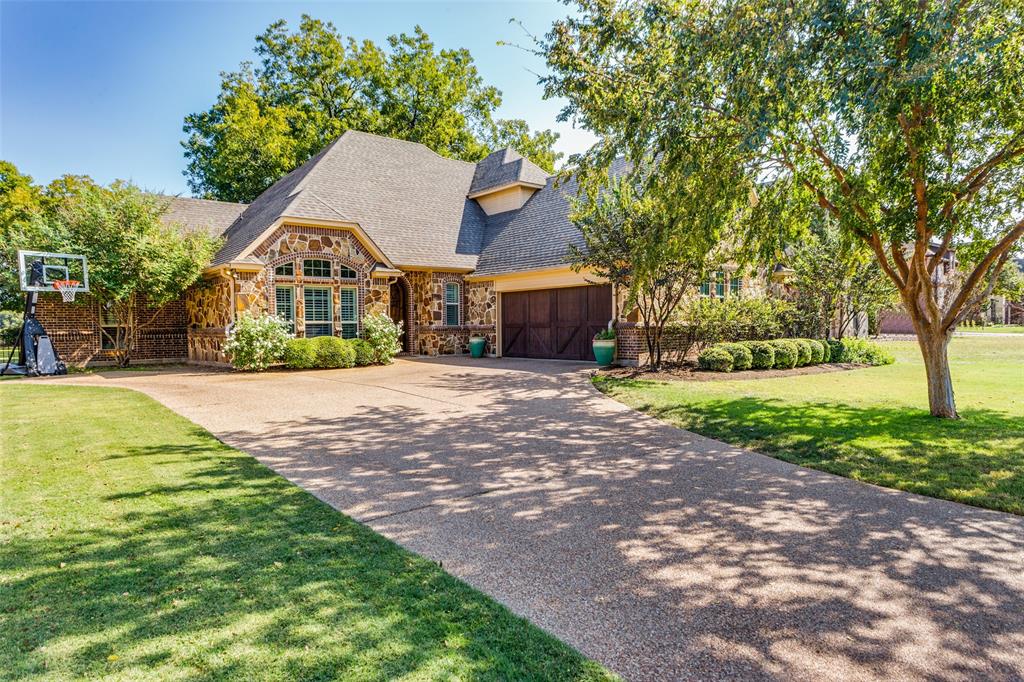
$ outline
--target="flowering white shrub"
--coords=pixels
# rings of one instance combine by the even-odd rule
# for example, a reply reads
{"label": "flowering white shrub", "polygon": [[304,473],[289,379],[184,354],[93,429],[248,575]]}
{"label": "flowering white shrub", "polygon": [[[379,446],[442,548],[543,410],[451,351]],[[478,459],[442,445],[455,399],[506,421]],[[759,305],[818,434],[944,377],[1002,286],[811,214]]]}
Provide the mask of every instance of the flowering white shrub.
{"label": "flowering white shrub", "polygon": [[224,350],[230,357],[232,365],[237,368],[249,371],[264,371],[272,364],[281,360],[284,354],[285,344],[293,336],[289,333],[287,323],[275,316],[264,314],[256,316],[244,311],[229,328]]}
{"label": "flowering white shrub", "polygon": [[369,343],[373,350],[374,360],[381,364],[389,364],[395,356],[402,350],[400,340],[403,328],[400,322],[396,323],[391,318],[384,314],[377,314],[364,317],[363,322],[363,338]]}

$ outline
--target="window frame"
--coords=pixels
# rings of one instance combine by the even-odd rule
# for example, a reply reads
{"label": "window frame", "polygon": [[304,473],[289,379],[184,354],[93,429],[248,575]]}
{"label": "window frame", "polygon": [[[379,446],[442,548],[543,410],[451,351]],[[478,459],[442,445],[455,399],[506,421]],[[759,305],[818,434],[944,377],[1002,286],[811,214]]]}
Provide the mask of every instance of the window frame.
{"label": "window frame", "polygon": [[[302,261],[302,274],[304,278],[310,278],[324,280],[333,278],[333,263],[331,260],[322,258],[304,258]],[[311,263],[326,263],[328,275],[307,273],[307,265]],[[311,271],[313,268],[309,268]]]}
{"label": "window frame", "polygon": [[[295,291],[296,287],[293,285],[275,285],[275,311],[277,316],[287,322],[290,327],[290,333],[296,334],[296,296]],[[289,317],[283,316],[280,307],[280,302],[278,298],[278,292],[282,290],[289,290],[291,299],[290,306]]]}
{"label": "window frame", "polygon": [[[359,334],[358,288],[351,286],[343,286],[339,288],[339,298],[337,326],[342,337],[347,339],[358,338]],[[351,319],[346,319],[344,314],[345,310],[344,296],[346,292],[351,292],[352,300],[352,314]]]}
{"label": "window frame", "polygon": [[728,290],[730,297],[734,296],[738,296],[742,293],[743,283],[743,277],[737,273],[730,273],[728,286]]}
{"label": "window frame", "polygon": [[338,279],[345,280],[354,280],[358,279],[358,274],[356,270],[343,264],[338,264],[337,268],[338,274]]}
{"label": "window frame", "polygon": [[[274,267],[274,274],[275,278],[279,277],[290,278],[295,278],[295,261],[291,260],[283,263],[281,263]],[[278,272],[282,269],[290,266],[291,272]]]}
{"label": "window frame", "polygon": [[[462,289],[460,282],[446,282],[443,291],[444,325],[449,327],[460,326],[462,317],[462,297],[461,293]],[[448,293],[453,287],[455,292],[455,300],[450,303]],[[454,307],[455,314],[455,323],[450,322],[450,309]]]}
{"label": "window frame", "polygon": [[[303,288],[304,316],[304,335],[306,338],[315,338],[315,336],[333,336],[335,332],[333,302],[333,288],[329,286],[308,286]],[[328,319],[324,320],[310,319],[310,313],[316,308],[310,304],[307,295],[315,291],[323,291],[327,292],[327,304],[326,308]],[[311,337],[309,333],[310,326],[319,326],[324,324],[330,328],[328,334],[317,334]]]}
{"label": "window frame", "polygon": [[105,309],[103,305],[99,304],[100,350],[105,351],[116,351],[124,348],[122,336],[122,345],[118,344],[119,336],[117,330],[127,327],[116,317],[112,324],[108,315],[113,315],[113,309],[109,308]]}

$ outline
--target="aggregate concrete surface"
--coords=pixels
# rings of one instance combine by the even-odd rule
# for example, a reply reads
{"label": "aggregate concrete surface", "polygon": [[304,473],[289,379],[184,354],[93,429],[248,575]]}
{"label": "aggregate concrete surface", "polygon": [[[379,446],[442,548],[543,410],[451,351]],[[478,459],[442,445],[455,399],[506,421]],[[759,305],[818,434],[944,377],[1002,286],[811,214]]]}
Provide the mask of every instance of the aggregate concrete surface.
{"label": "aggregate concrete surface", "polygon": [[331,505],[443,567],[630,680],[736,679],[1024,679],[1024,518],[871,486],[786,463],[678,429],[631,410],[593,390],[586,364],[530,360],[402,359],[387,367],[263,374],[212,372],[190,367],[154,372],[122,372],[70,377],[61,382],[127,387],[144,392],[261,461]]}

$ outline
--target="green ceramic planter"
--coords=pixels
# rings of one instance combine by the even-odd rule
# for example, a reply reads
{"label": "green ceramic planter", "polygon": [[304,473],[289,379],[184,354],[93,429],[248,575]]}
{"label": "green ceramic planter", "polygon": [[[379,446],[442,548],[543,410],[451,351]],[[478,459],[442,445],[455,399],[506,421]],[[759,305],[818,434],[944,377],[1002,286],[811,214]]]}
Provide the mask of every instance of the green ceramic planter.
{"label": "green ceramic planter", "polygon": [[615,355],[615,339],[603,340],[593,339],[593,350],[597,364],[603,366],[607,366],[613,363]]}
{"label": "green ceramic planter", "polygon": [[484,354],[486,343],[486,339],[482,337],[473,337],[469,339],[469,345],[470,353],[472,358],[481,358]]}

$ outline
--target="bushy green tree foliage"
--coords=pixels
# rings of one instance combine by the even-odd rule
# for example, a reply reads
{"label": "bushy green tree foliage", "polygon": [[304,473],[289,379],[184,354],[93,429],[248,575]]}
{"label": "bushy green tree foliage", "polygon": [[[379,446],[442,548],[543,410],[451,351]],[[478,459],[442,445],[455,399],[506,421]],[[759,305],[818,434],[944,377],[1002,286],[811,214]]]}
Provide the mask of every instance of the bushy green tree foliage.
{"label": "bushy green tree foliage", "polygon": [[85,255],[89,268],[90,294],[118,323],[114,344],[116,361],[121,366],[128,365],[137,344],[139,331],[152,323],[166,304],[181,297],[187,288],[198,280],[204,267],[209,263],[220,242],[203,230],[188,230],[177,224],[163,222],[169,201],[165,198],[143,192],[134,185],[118,181],[106,187],[85,183],[59,200],[51,213],[38,215],[35,220],[39,233],[46,235],[41,246],[48,250]]}
{"label": "bushy green tree foliage", "polygon": [[[730,141],[743,166],[756,176],[760,218],[751,227],[775,226],[780,234],[800,230],[814,204],[830,213],[845,233],[865,244],[892,282],[913,322],[926,367],[931,414],[942,417],[957,417],[947,354],[952,331],[977,302],[986,299],[1024,231],[1024,5],[1021,0],[979,0],[972,2],[879,2],[872,0],[725,0],[717,3],[676,0],[576,0],[577,11],[555,24],[539,46],[552,71],[545,81],[548,95],[568,98],[562,118],[573,119],[602,136],[602,143],[578,161],[585,166],[606,169],[619,154],[634,160],[656,152],[667,171],[699,140]],[[985,247],[955,289],[949,292],[935,275],[947,250],[967,243]]]}
{"label": "bushy green tree foliage", "polygon": [[386,47],[341,35],[333,24],[305,15],[294,32],[283,19],[272,24],[256,40],[256,63],[243,62],[238,71],[222,74],[221,94],[209,109],[186,116],[184,126],[188,184],[196,195],[246,203],[350,128],[422,143],[443,156],[473,161],[500,147],[512,146],[550,172],[559,155],[552,150],[558,136],[550,130],[531,132],[525,121],[494,119],[502,93],[483,81],[467,49],[438,49],[422,28],[388,37]]}

